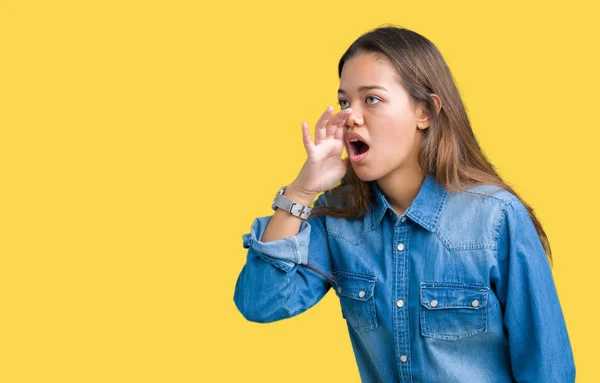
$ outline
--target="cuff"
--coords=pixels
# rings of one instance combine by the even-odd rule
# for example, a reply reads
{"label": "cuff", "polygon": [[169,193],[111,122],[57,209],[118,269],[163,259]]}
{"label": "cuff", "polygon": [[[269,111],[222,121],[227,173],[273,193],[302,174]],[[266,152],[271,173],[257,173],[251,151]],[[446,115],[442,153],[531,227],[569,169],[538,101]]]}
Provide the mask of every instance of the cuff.
{"label": "cuff", "polygon": [[294,236],[264,243],[258,239],[262,237],[267,226],[272,216],[264,217],[256,218],[252,224],[250,233],[243,235],[243,247],[248,248],[261,254],[279,261],[291,268],[297,264],[307,264],[308,260],[308,246],[310,235],[310,224],[306,221],[302,221],[299,232]]}

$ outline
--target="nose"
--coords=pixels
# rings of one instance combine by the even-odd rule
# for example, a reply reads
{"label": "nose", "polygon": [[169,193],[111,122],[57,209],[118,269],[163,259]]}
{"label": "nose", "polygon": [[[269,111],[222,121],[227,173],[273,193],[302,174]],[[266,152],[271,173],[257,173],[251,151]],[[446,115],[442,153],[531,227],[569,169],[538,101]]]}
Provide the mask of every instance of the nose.
{"label": "nose", "polygon": [[353,108],[350,115],[348,117],[345,124],[347,128],[350,128],[356,125],[361,125],[364,123],[362,115],[360,112]]}

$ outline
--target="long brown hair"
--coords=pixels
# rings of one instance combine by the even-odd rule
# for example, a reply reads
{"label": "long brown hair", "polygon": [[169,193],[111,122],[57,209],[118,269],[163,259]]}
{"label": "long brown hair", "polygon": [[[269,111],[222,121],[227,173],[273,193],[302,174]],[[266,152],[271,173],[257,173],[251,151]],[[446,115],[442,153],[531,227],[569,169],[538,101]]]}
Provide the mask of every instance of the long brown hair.
{"label": "long brown hair", "polygon": [[[399,73],[401,85],[408,91],[412,106],[425,104],[430,114],[430,126],[423,131],[419,156],[419,164],[426,174],[432,176],[449,191],[462,191],[481,184],[496,185],[514,194],[526,208],[533,222],[547,256],[552,264],[552,254],[548,238],[533,210],[498,174],[493,166],[483,153],[476,139],[459,93],[450,71],[441,54],[433,43],[421,35],[413,31],[388,24],[365,33],[352,43],[340,59],[338,67],[338,75],[340,79],[344,63],[359,53],[375,53],[387,57]],[[339,184],[325,193],[325,198],[328,206],[315,206],[312,216],[323,214],[351,219],[363,218],[372,199],[369,183],[359,179],[350,165],[348,171]],[[441,100],[442,107],[438,112],[430,93],[438,95]],[[329,196],[342,204],[335,206],[329,203]]]}

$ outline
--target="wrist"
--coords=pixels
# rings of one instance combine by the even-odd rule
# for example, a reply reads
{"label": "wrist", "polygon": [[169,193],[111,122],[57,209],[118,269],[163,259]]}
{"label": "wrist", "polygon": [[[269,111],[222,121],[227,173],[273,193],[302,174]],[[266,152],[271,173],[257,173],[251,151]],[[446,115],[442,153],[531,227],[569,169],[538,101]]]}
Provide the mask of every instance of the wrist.
{"label": "wrist", "polygon": [[314,198],[318,195],[313,193],[302,190],[302,188],[295,186],[297,185],[290,184],[285,190],[283,194],[287,197],[291,199],[295,202],[302,204],[308,207],[310,207]]}

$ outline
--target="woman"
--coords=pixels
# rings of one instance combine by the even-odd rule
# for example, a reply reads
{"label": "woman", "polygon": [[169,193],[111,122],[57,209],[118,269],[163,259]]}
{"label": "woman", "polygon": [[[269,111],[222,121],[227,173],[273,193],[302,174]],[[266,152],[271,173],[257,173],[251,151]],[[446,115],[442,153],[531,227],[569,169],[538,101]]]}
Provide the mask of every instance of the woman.
{"label": "woman", "polygon": [[[295,180],[276,195],[274,216],[257,218],[243,238],[248,259],[238,278],[233,299],[241,312],[249,321],[270,322],[298,315],[313,306],[333,287],[339,298],[363,382],[574,382],[575,366],[566,326],[550,269],[551,251],[547,236],[530,206],[502,180],[477,143],[452,75],[437,48],[425,37],[406,29],[386,25],[360,36],[344,54],[339,63],[340,88],[338,92],[341,111],[334,115],[330,106],[316,123],[314,143],[304,122],[302,128],[307,160]],[[350,155],[340,159],[344,146]],[[310,203],[321,193],[316,201],[311,212]]]}

